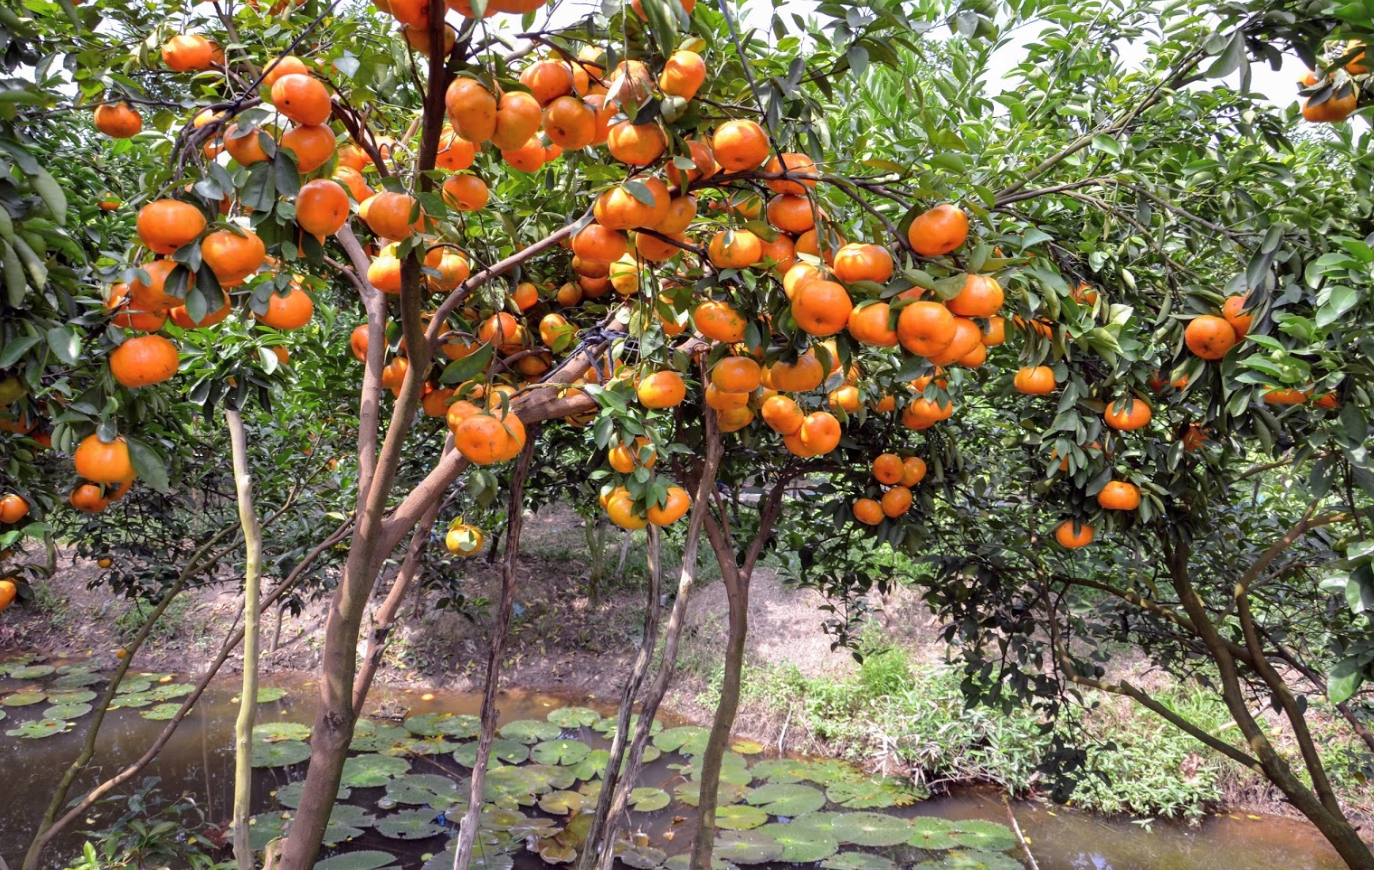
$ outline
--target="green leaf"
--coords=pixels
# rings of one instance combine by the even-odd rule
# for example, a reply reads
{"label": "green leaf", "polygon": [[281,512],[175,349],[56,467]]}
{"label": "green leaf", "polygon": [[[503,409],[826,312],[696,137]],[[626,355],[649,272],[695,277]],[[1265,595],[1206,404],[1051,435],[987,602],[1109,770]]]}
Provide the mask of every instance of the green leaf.
{"label": "green leaf", "polygon": [[1345,702],[1357,692],[1365,680],[1364,668],[1368,664],[1366,656],[1347,656],[1336,663],[1329,671],[1327,693],[1332,704],[1339,704]]}
{"label": "green leaf", "polygon": [[446,384],[460,383],[472,379],[485,370],[493,357],[494,349],[492,344],[485,344],[481,348],[465,357],[453,361],[446,366],[440,377],[441,383]]}
{"label": "green leaf", "polygon": [[46,336],[48,347],[57,358],[65,364],[72,365],[76,363],[79,357],[81,349],[81,337],[71,326],[61,325],[48,330]]}
{"label": "green leaf", "polygon": [[1118,157],[1122,156],[1122,149],[1120,143],[1113,137],[1103,134],[1098,134],[1093,137],[1092,144],[1092,150]]}
{"label": "green leaf", "polygon": [[140,479],[158,493],[166,493],[170,491],[169,478],[167,468],[160,454],[140,439],[125,435],[131,462]]}

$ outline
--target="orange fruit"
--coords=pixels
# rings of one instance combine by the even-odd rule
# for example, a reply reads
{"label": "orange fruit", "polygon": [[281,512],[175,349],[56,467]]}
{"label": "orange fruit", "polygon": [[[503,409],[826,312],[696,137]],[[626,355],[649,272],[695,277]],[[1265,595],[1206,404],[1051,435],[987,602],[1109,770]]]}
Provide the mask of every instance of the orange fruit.
{"label": "orange fruit", "polygon": [[611,521],[616,525],[622,528],[633,531],[645,528],[648,523],[648,518],[635,512],[633,504],[633,497],[626,491],[622,489],[612,494],[606,506],[607,513]]}
{"label": "orange fruit", "polygon": [[960,293],[945,303],[952,313],[965,317],[988,318],[995,316],[1004,303],[1004,294],[1000,285],[995,279],[988,276],[969,274]]}
{"label": "orange fruit", "polygon": [[1318,123],[1338,123],[1347,119],[1358,107],[1358,96],[1355,91],[1347,86],[1344,90],[1343,95],[1337,96],[1335,92],[1322,103],[1314,105],[1310,99],[1304,102],[1302,114],[1306,121]]}
{"label": "orange fruit", "polygon": [[109,355],[109,366],[112,377],[123,386],[136,388],[164,382],[174,376],[179,366],[179,354],[175,344],[160,335],[144,335],[127,339]]}
{"label": "orange fruit", "polygon": [[[140,331],[153,332],[161,329],[167,318],[167,308],[155,311],[136,309],[129,298],[130,286],[122,282],[112,286],[105,304],[107,309],[115,313],[111,320],[115,325]],[[169,302],[177,302],[173,297],[162,297]]]}
{"label": "orange fruit", "polygon": [[263,76],[263,86],[269,89],[283,76],[293,74],[310,74],[310,67],[298,57],[291,55],[286,55],[269,63],[266,67]]}
{"label": "orange fruit", "polygon": [[751,266],[758,262],[762,253],[762,246],[758,236],[747,230],[724,230],[716,233],[712,238],[708,247],[708,255],[713,265],[720,269],[739,269]]}
{"label": "orange fruit", "polygon": [[712,141],[712,149],[715,160],[726,171],[738,172],[758,168],[768,156],[770,146],[768,136],[758,123],[748,119],[728,121],[718,127]]}
{"label": "orange fruit", "polygon": [[108,443],[102,441],[93,433],[82,440],[73,455],[74,466],[77,474],[84,479],[101,484],[120,484],[134,480],[136,475],[130,459],[127,444],[121,436]]}
{"label": "orange fruit", "polygon": [[657,409],[675,407],[685,399],[686,387],[680,375],[673,371],[666,370],[653,373],[641,379],[637,387],[637,395],[641,404],[646,408]]}
{"label": "orange fruit", "polygon": [[327,163],[335,153],[336,143],[334,132],[324,125],[297,125],[283,135],[280,141],[281,146],[290,149],[296,157],[298,171],[303,174],[311,172]]}
{"label": "orange fruit", "polygon": [[513,91],[503,94],[498,102],[495,126],[490,142],[501,151],[522,149],[536,133],[542,120],[543,114],[540,102],[531,94],[520,91]]}
{"label": "orange fruit", "polygon": [[497,99],[487,87],[475,79],[459,76],[452,81],[445,92],[445,107],[454,131],[462,138],[473,143],[481,143],[491,139],[496,127]]}
{"label": "orange fruit", "polygon": [[649,522],[656,526],[667,526],[682,518],[687,512],[691,504],[691,499],[687,491],[678,486],[670,486],[667,491],[666,502],[662,505],[649,505],[646,510],[646,516]]}
{"label": "orange fruit", "polygon": [[666,148],[667,140],[661,128],[656,124],[633,125],[629,120],[618,123],[611,128],[607,140],[608,151],[614,159],[632,166],[644,166],[654,163],[663,153]]}
{"label": "orange fruit", "polygon": [[781,156],[781,161],[776,155],[769,160],[764,170],[770,173],[782,173],[784,165],[790,176],[796,180],[778,178],[769,180],[765,183],[774,193],[804,196],[807,189],[816,187],[819,174],[816,169],[815,164],[809,156],[800,153],[784,152]]}
{"label": "orange fruit", "polygon": [[672,160],[666,165],[666,172],[669,182],[677,187],[681,193],[695,181],[714,175],[719,169],[709,144],[696,140],[687,141],[688,151],[687,157],[693,162],[693,168],[681,171]]}
{"label": "orange fruit", "polygon": [[262,128],[240,130],[238,124],[232,124],[224,132],[224,148],[234,160],[242,166],[247,166],[270,159],[262,143],[262,137],[270,137]]}
{"label": "orange fruit", "polygon": [[924,430],[951,416],[953,408],[951,402],[947,400],[943,402],[933,401],[920,397],[909,402],[903,412],[902,423],[908,428],[915,430]]}
{"label": "orange fruit", "polygon": [[1102,508],[1110,510],[1135,510],[1140,506],[1141,498],[1138,488],[1131,483],[1120,481],[1109,481],[1097,495],[1097,500]]}
{"label": "orange fruit", "polygon": [[833,268],[835,276],[840,282],[849,283],[860,281],[870,281],[882,284],[887,282],[892,276],[894,265],[890,253],[882,246],[871,244],[851,243],[843,246],[835,254]]}
{"label": "orange fruit", "polygon": [[693,314],[693,320],[696,330],[706,337],[724,343],[735,343],[743,340],[747,324],[743,317],[727,303],[713,300],[708,300],[698,305]]}
{"label": "orange fruit", "polygon": [[835,449],[838,445],[841,433],[840,422],[830,413],[823,410],[806,415],[798,432],[801,444],[816,455],[824,455]]}
{"label": "orange fruit", "polygon": [[592,145],[598,134],[597,112],[589,103],[575,96],[563,95],[555,98],[546,105],[543,114],[543,128],[551,142],[567,150],[578,150]]}
{"label": "orange fruit", "polygon": [[271,100],[278,112],[297,124],[306,125],[322,125],[329,119],[332,109],[328,90],[323,83],[309,75],[294,73],[282,76],[271,86]]}
{"label": "orange fruit", "polygon": [[293,330],[304,326],[313,318],[314,304],[310,296],[298,286],[293,284],[285,296],[275,293],[269,295],[267,312],[257,317],[262,324],[278,330]]}
{"label": "orange fruit", "polygon": [[15,524],[29,513],[30,506],[27,500],[16,494],[10,493],[0,497],[0,524]]}
{"label": "orange fruit", "polygon": [[906,486],[896,485],[889,489],[883,496],[880,503],[884,514],[890,518],[895,518],[904,514],[909,510],[912,504],[912,493]]}
{"label": "orange fruit", "polygon": [[707,406],[719,411],[736,410],[746,407],[751,397],[749,393],[721,390],[713,384],[708,384],[704,392],[704,401]]}
{"label": "orange fruit", "polygon": [[1056,528],[1055,537],[1059,544],[1068,549],[1077,549],[1085,546],[1093,541],[1094,531],[1092,527],[1084,523],[1076,523],[1072,520],[1066,520]]}
{"label": "orange fruit", "polygon": [[878,302],[854,308],[848,318],[848,331],[853,338],[863,344],[879,347],[896,347],[899,343],[898,333],[891,327],[891,310],[889,304],[884,302]]}
{"label": "orange fruit", "polygon": [[774,389],[789,392],[805,392],[816,389],[823,383],[826,373],[812,351],[797,357],[795,363],[775,362],[768,368],[768,377]]}
{"label": "orange fruit", "polygon": [[524,348],[524,328],[514,316],[506,312],[498,312],[482,322],[478,330],[478,338],[485,343],[495,343],[500,353],[514,353]]}
{"label": "orange fruit", "polygon": [[1000,316],[993,316],[988,318],[988,323],[983,331],[981,341],[984,346],[988,347],[999,346],[1005,342],[1005,319]]}
{"label": "orange fruit", "polygon": [[487,204],[490,194],[487,186],[483,180],[476,175],[460,174],[447,177],[441,187],[445,205],[460,211],[478,211]]}
{"label": "orange fruit", "polygon": [[901,482],[905,468],[902,459],[895,454],[889,453],[883,453],[874,459],[872,466],[872,474],[877,481],[885,485],[894,485]]}
{"label": "orange fruit", "polygon": [[883,509],[877,500],[869,498],[860,498],[854,502],[852,509],[855,519],[864,524],[872,526],[877,525],[882,522],[884,515]]}
{"label": "orange fruit", "polygon": [[214,56],[214,44],[198,34],[179,34],[167,41],[161,48],[161,58],[165,66],[177,72],[209,70]]}
{"label": "orange fruit", "polygon": [[201,252],[203,261],[215,275],[222,286],[233,286],[241,283],[262,266],[266,258],[266,248],[260,238],[250,230],[238,229],[238,231],[222,230],[210,233],[201,241]]}
{"label": "orange fruit", "polygon": [[560,60],[547,59],[537,61],[525,69],[520,76],[520,82],[526,86],[540,106],[547,106],[558,98],[572,94],[574,89],[574,79],[572,71],[568,64]]}
{"label": "orange fruit", "polygon": [[927,466],[924,460],[919,457],[906,457],[903,461],[903,471],[899,483],[908,488],[916,486],[925,476],[927,472]]}
{"label": "orange fruit", "polygon": [[[631,474],[636,467],[652,467],[656,461],[657,455],[651,446],[651,442],[645,436],[638,436],[631,447],[622,443],[614,445],[608,452],[608,463],[618,472],[622,474]],[[641,461],[641,456],[645,456],[645,447],[649,447],[646,458]]]}
{"label": "orange fruit", "polygon": [[1104,422],[1111,428],[1123,431],[1129,431],[1141,428],[1149,423],[1152,417],[1152,410],[1148,403],[1138,397],[1131,396],[1113,403],[1104,411]]}
{"label": "orange fruit", "polygon": [[1268,404],[1286,405],[1301,404],[1308,400],[1309,392],[1292,388],[1275,388],[1267,391],[1263,397],[1263,401]]}
{"label": "orange fruit", "polygon": [[[436,167],[454,172],[468,169],[472,164],[475,158],[476,148],[474,144],[462,138],[450,127],[445,127],[441,135],[438,151],[436,155]],[[343,152],[340,152],[340,160],[343,161]],[[354,166],[355,169],[361,170],[362,166]]]}
{"label": "orange fruit", "polygon": [[84,513],[92,514],[101,512],[109,506],[109,499],[104,496],[100,487],[90,482],[76,486],[69,496],[69,502],[73,508]]}
{"label": "orange fruit", "polygon": [[1030,395],[1046,395],[1055,391],[1056,381],[1053,369],[1049,366],[1021,367],[1015,374],[1013,384],[1017,391]]}
{"label": "orange fruit", "polygon": [[120,139],[130,138],[142,130],[142,119],[139,113],[124,102],[97,106],[93,113],[93,122],[97,130],[111,138]]}
{"label": "orange fruit", "polygon": [[799,430],[804,420],[804,416],[795,401],[788,397],[774,394],[764,401],[761,410],[761,414],[766,425],[778,433],[784,435],[791,435]]}
{"label": "orange fruit", "polygon": [[811,201],[805,196],[786,194],[780,194],[769,199],[766,209],[766,216],[769,224],[780,231],[795,234],[803,233],[815,227],[815,215]]}
{"label": "orange fruit", "polygon": [[370,198],[365,211],[359,211],[373,233],[382,238],[397,241],[405,239],[413,233],[416,221],[412,216],[418,208],[417,200],[407,194],[383,191]]}
{"label": "orange fruit", "polygon": [[206,226],[206,218],[200,210],[189,203],[168,199],[162,199],[147,203],[140,209],[136,221],[136,228],[141,241],[155,253],[170,255],[199,236]]}
{"label": "orange fruit", "polygon": [[792,299],[791,312],[799,328],[812,335],[821,336],[833,335],[846,327],[853,309],[852,301],[843,286],[832,281],[816,280],[807,283],[796,290]]}
{"label": "orange fruit", "polygon": [[1200,315],[1189,322],[1185,330],[1185,343],[1194,354],[1206,360],[1220,360],[1237,342],[1235,330],[1225,318],[1212,315]]}
{"label": "orange fruit", "polygon": [[591,223],[574,235],[572,245],[574,253],[583,260],[609,262],[617,260],[625,254],[628,246],[625,236],[621,233],[603,226],[598,223]]}
{"label": "orange fruit", "polygon": [[331,179],[316,179],[302,186],[296,198],[296,220],[303,230],[321,238],[336,233],[347,220],[350,214],[350,202],[343,186]]}
{"label": "orange fruit", "polygon": [[969,227],[967,215],[956,206],[947,203],[938,205],[916,217],[908,228],[908,239],[913,249],[922,256],[931,257],[949,253],[961,246],[967,238]]}
{"label": "orange fruit", "polygon": [[1242,295],[1233,295],[1225,300],[1222,311],[1222,316],[1231,326],[1238,341],[1248,333],[1253,321],[1253,314],[1244,311],[1249,297]]}
{"label": "orange fruit", "polygon": [[741,356],[728,356],[719,360],[711,369],[711,382],[717,389],[733,392],[751,392],[759,387],[762,373],[759,364],[752,358]]}
{"label": "orange fruit", "polygon": [[947,349],[954,340],[956,333],[955,317],[944,305],[930,301],[917,301],[903,308],[898,317],[897,332],[900,343],[905,349],[914,354],[927,357],[935,356]]}

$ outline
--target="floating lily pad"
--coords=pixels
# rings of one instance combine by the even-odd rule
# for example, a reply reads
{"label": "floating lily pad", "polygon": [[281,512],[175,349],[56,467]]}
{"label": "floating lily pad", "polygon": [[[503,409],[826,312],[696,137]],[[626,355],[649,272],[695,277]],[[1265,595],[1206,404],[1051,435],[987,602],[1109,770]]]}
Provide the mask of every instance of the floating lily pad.
{"label": "floating lily pad", "polygon": [[[304,780],[290,783],[278,789],[275,796],[282,806],[293,809],[299,806],[304,787]],[[351,789],[345,786],[341,786],[336,794],[336,800],[340,802],[345,801],[351,797]]]}
{"label": "floating lily pad", "polygon": [[378,819],[375,824],[375,830],[383,836],[394,839],[410,840],[423,839],[439,835],[447,829],[437,821],[441,816],[432,809],[404,810]]}
{"label": "floating lily pad", "polygon": [[8,714],[2,709],[0,709],[0,721],[6,719]]}
{"label": "floating lily pad", "polygon": [[[493,740],[490,751],[490,759],[509,765],[520,764],[529,758],[530,751],[529,747],[522,743],[498,738]],[[478,742],[465,743],[453,752],[453,758],[457,763],[470,768],[475,765],[478,747]]]}
{"label": "floating lily pad", "polygon": [[501,832],[508,832],[523,825],[531,819],[522,812],[513,808],[483,807],[480,812],[479,821],[480,828]]}
{"label": "floating lily pad", "polygon": [[252,816],[249,821],[250,829],[250,844],[254,850],[263,850],[270,841],[284,835],[290,822],[290,815],[282,812],[269,812]]}
{"label": "floating lily pad", "polygon": [[653,812],[664,808],[670,803],[671,797],[666,791],[660,788],[646,787],[640,787],[632,790],[629,796],[629,805],[632,810],[640,812]]}
{"label": "floating lily pad", "polygon": [[537,795],[553,790],[536,775],[531,773],[528,768],[509,766],[499,766],[488,770],[483,789],[483,801],[506,806],[533,806],[537,801]]}
{"label": "floating lily pad", "polygon": [[924,861],[916,865],[912,870],[1023,870],[1024,865],[1018,860],[999,852],[974,851],[954,852],[935,860]]}
{"label": "floating lily pad", "polygon": [[911,825],[907,820],[893,816],[868,812],[837,814],[832,820],[833,832],[839,843],[868,847],[891,846],[906,842],[911,837]]}
{"label": "floating lily pad", "polygon": [[[698,806],[700,801],[700,783],[696,780],[688,780],[677,785],[674,790],[675,797],[680,801],[694,807]],[[739,802],[745,794],[745,787],[740,785],[721,782],[717,791],[717,806],[725,806]]]}
{"label": "floating lily pad", "polygon": [[766,863],[779,860],[785,848],[771,836],[756,830],[728,831],[717,836],[714,846],[714,851],[721,859],[737,864],[748,865]]}
{"label": "floating lily pad", "polygon": [[891,859],[884,856],[858,852],[844,852],[835,855],[821,862],[820,866],[826,870],[896,870],[896,865]]}
{"label": "floating lily pad", "polygon": [[[746,758],[736,753],[727,752],[722,755],[720,771],[720,782],[743,786],[747,785],[753,780],[753,774],[748,770]],[[701,759],[693,759],[689,764],[677,766],[684,776],[694,779],[699,778],[702,764]]]}
{"label": "floating lily pad", "polygon": [[710,733],[708,729],[696,726],[680,726],[664,730],[653,737],[653,745],[663,751],[670,752],[678,752],[686,756],[698,755],[705,751]]}
{"label": "floating lily pad", "polygon": [[560,790],[542,796],[538,801],[538,805],[541,810],[552,815],[568,815],[582,811],[589,804],[588,796],[576,791]]}
{"label": "floating lily pad", "polygon": [[569,768],[578,780],[590,780],[604,775],[609,763],[609,752],[604,749],[595,749],[590,751],[583,760]]}
{"label": "floating lily pad", "polygon": [[52,689],[79,689],[104,682],[104,678],[98,674],[87,672],[72,672],[58,677],[49,684]]}
{"label": "floating lily pad", "polygon": [[302,763],[310,758],[310,746],[303,741],[289,740],[270,742],[259,742],[255,740],[252,745],[252,768],[277,768]]}
{"label": "floating lily pad", "polygon": [[343,766],[341,784],[354,788],[378,787],[386,785],[390,780],[409,772],[410,762],[402,758],[375,754],[368,754],[347,758]]}
{"label": "floating lily pad", "polygon": [[43,702],[47,699],[47,693],[40,691],[23,691],[7,695],[0,699],[0,704],[10,707],[21,707],[34,705]]}
{"label": "floating lily pad", "polygon": [[533,763],[521,768],[528,775],[534,777],[539,786],[539,793],[555,790],[571,788],[577,780],[572,771],[564,767]]}
{"label": "floating lily pad", "polygon": [[[507,853],[491,849],[483,849],[475,844],[468,870],[512,870],[513,858]],[[423,864],[421,870],[452,870],[456,848],[456,838],[444,852],[434,855]]]}
{"label": "floating lily pad", "polygon": [[62,704],[51,706],[44,711],[44,718],[50,719],[73,720],[86,715],[93,709],[90,704],[80,703],[76,704]]}
{"label": "floating lily pad", "polygon": [[807,826],[795,823],[786,824],[774,822],[763,826],[758,830],[773,837],[775,841],[783,846],[783,852],[779,860],[791,863],[813,863],[834,855],[839,850],[839,844],[831,833],[816,830]]}
{"label": "floating lily pad", "polygon": [[334,856],[316,863],[313,870],[378,870],[383,867],[389,869],[397,859],[389,853],[373,850],[350,852]]}
{"label": "floating lily pad", "polygon": [[188,684],[169,683],[151,688],[149,693],[156,701],[170,701],[190,694],[195,691],[195,686]]}
{"label": "floating lily pad", "polygon": [[136,709],[149,706],[155,702],[150,694],[146,693],[135,693],[126,695],[117,695],[111,705],[111,709],[118,709],[122,708],[131,709]]}
{"label": "floating lily pad", "polygon": [[17,680],[34,680],[49,676],[55,673],[56,668],[51,665],[29,665],[11,669],[9,673],[10,677]]}
{"label": "floating lily pad", "polygon": [[398,755],[440,755],[449,754],[460,748],[464,744],[439,737],[418,737],[401,740],[391,747],[381,750],[383,754]]}
{"label": "floating lily pad", "polygon": [[621,862],[635,870],[653,870],[662,866],[667,857],[666,852],[652,845],[647,836],[641,835],[635,835],[633,840],[621,839],[616,842],[613,848],[613,853]]}
{"label": "floating lily pad", "polygon": [[574,706],[551,710],[546,719],[551,723],[565,729],[594,726],[603,719],[600,714],[590,708]]}
{"label": "floating lily pad", "polygon": [[48,693],[49,702],[56,705],[85,704],[95,700],[97,693],[86,689],[74,690]]}
{"label": "floating lily pad", "polygon": [[385,784],[385,796],[394,803],[416,806],[430,806],[441,810],[463,800],[458,782],[448,777],[437,774],[408,774],[391,780]]}
{"label": "floating lily pad", "polygon": [[560,734],[562,729],[558,726],[550,722],[529,719],[513,721],[501,726],[498,733],[504,738],[526,744],[532,744],[557,738]]}
{"label": "floating lily pad", "polygon": [[747,830],[757,828],[767,823],[769,817],[767,812],[757,807],[742,805],[728,805],[720,807],[716,810],[716,827],[723,830]]}
{"label": "floating lily pad", "polygon": [[440,712],[421,714],[407,718],[403,724],[406,730],[425,737],[445,736],[460,739],[474,738],[480,734],[481,723],[478,717],[470,715],[460,715]]}
{"label": "floating lily pad", "polygon": [[953,822],[951,836],[956,844],[955,848],[996,852],[1008,850],[1016,846],[1018,842],[1010,827],[994,822],[974,819]]}
{"label": "floating lily pad", "polygon": [[[682,852],[668,858],[664,865],[665,870],[690,870],[690,862],[691,856],[690,852]],[[736,865],[713,854],[711,861],[711,870],[739,870]]]}
{"label": "floating lily pad", "polygon": [[9,736],[27,739],[39,739],[53,736],[64,733],[71,728],[73,723],[64,720],[52,719],[42,719],[23,722],[15,728],[4,732]]}
{"label": "floating lily pad", "polygon": [[[593,725],[594,729],[608,738],[613,738],[617,729],[617,717],[608,717]],[[628,731],[633,734],[640,718],[638,714],[632,714],[629,720]],[[660,721],[654,720],[650,727],[650,735],[656,735],[664,729]]]}
{"label": "floating lily pad", "polygon": [[412,736],[410,732],[398,726],[380,725],[369,720],[360,720],[355,726],[354,736],[350,743],[350,750],[362,752],[379,752],[392,750],[410,740]]}
{"label": "floating lily pad", "polygon": [[954,828],[950,821],[935,817],[918,817],[911,820],[912,835],[908,841],[909,845],[932,851],[940,851],[954,848],[959,844],[952,835]]}
{"label": "floating lily pad", "polygon": [[743,739],[739,739],[731,743],[729,747],[731,751],[744,755],[754,755],[761,754],[765,748],[761,743],[753,740]]}
{"label": "floating lily pad", "polygon": [[288,693],[286,689],[279,687],[262,687],[257,690],[257,704],[268,704],[277,702],[287,697]]}
{"label": "floating lily pad", "polygon": [[157,721],[165,721],[173,719],[181,709],[182,703],[165,703],[157,704],[149,709],[140,711],[140,716],[146,719]]}
{"label": "floating lily pad", "polygon": [[591,747],[587,744],[578,740],[559,739],[544,741],[536,744],[529,752],[531,760],[537,763],[547,765],[574,765],[581,761],[589,754]]}
{"label": "floating lily pad", "polygon": [[765,809],[770,815],[791,817],[800,816],[820,809],[826,804],[826,795],[817,788],[800,784],[768,784],[751,790],[745,799],[748,804]]}
{"label": "floating lily pad", "polygon": [[365,829],[373,826],[376,822],[376,818],[361,807],[345,804],[336,804],[331,812],[322,843],[330,846],[350,840],[362,834]]}
{"label": "floating lily pad", "polygon": [[870,779],[869,774],[851,763],[837,759],[809,759],[801,762],[802,778],[817,785],[828,786],[832,784],[844,782],[853,782]]}
{"label": "floating lily pad", "polygon": [[253,740],[262,742],[299,741],[308,739],[311,733],[311,728],[303,724],[290,722],[273,722],[256,725],[253,730]]}
{"label": "floating lily pad", "polygon": [[544,862],[550,864],[569,864],[576,860],[578,853],[577,849],[574,845],[561,841],[557,837],[538,840],[535,846],[535,851]]}
{"label": "floating lily pad", "polygon": [[151,689],[152,681],[144,678],[125,678],[118,686],[116,692],[119,695],[126,695],[139,694],[147,692]]}
{"label": "floating lily pad", "polygon": [[908,806],[924,796],[908,786],[894,779],[874,777],[855,782],[839,782],[829,786],[826,791],[827,798],[832,802],[851,809],[861,809],[884,808],[896,806]]}
{"label": "floating lily pad", "polygon": [[604,784],[601,780],[583,782],[577,790],[590,800],[598,800]]}
{"label": "floating lily pad", "polygon": [[96,663],[90,660],[74,662],[61,665],[56,668],[56,673],[60,675],[79,673],[89,673],[98,671],[99,667]]}

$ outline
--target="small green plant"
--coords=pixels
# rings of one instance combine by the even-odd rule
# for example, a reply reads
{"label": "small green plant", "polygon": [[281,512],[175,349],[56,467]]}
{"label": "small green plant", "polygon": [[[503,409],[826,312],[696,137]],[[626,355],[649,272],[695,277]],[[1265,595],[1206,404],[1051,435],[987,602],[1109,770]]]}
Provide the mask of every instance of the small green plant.
{"label": "small green plant", "polygon": [[87,832],[80,856],[64,870],[150,870],[154,868],[185,867],[191,870],[217,870],[234,867],[233,862],[217,862],[213,856],[216,846],[198,832],[206,824],[203,812],[193,800],[185,796],[169,801],[158,790],[159,777],[146,777],[138,788],[126,795],[113,795],[100,802],[105,805],[123,803],[127,809],[108,828]]}
{"label": "small green plant", "polygon": [[[173,600],[149,633],[148,640],[155,644],[164,644],[175,640],[184,624],[190,605],[190,600],[185,597],[179,597]],[[136,598],[129,608],[116,618],[114,627],[116,635],[121,642],[130,640],[141,630],[153,608],[152,604]]]}

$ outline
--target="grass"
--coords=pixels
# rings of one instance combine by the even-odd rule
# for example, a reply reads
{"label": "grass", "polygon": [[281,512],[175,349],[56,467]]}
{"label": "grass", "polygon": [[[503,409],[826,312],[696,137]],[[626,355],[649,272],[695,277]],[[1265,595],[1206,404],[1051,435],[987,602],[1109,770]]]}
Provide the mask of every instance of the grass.
{"label": "grass", "polygon": [[[169,643],[177,638],[186,621],[188,612],[191,606],[191,600],[189,596],[182,595],[174,598],[150,632],[146,641],[155,645]],[[152,603],[135,600],[130,607],[116,618],[114,628],[115,636],[122,642],[127,642],[133,639],[141,629],[156,606]]]}

